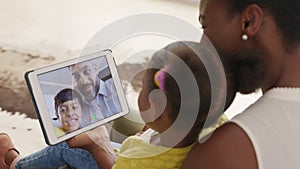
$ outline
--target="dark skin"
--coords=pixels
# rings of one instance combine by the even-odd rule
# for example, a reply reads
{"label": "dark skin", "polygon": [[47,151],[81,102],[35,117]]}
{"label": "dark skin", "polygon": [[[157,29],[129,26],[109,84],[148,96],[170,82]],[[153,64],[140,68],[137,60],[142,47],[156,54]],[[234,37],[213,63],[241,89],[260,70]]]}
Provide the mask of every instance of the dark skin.
{"label": "dark skin", "polygon": [[[219,0],[202,0],[200,6],[200,22],[204,27],[204,33],[211,41],[217,49],[219,53],[227,57],[234,57],[235,60],[253,56],[257,54],[259,62],[264,68],[260,71],[262,78],[256,80],[257,86],[247,86],[246,82],[255,80],[256,74],[260,72],[253,69],[246,79],[239,79],[239,85],[241,92],[247,93],[255,91],[256,87],[261,87],[264,93],[273,87],[300,87],[300,77],[297,72],[300,72],[300,62],[299,45],[289,45],[285,40],[272,17],[267,10],[261,9],[258,5],[252,4],[247,7],[240,13],[233,14],[229,12],[228,5]],[[233,123],[227,123],[215,131],[213,134],[205,143],[196,145],[187,157],[182,167],[184,169],[204,168],[205,169],[258,169],[256,154],[251,141],[243,129]],[[244,33],[250,38],[245,41],[241,38]],[[245,75],[247,71],[243,71],[238,69],[240,76]],[[246,50],[249,56],[243,55]]]}

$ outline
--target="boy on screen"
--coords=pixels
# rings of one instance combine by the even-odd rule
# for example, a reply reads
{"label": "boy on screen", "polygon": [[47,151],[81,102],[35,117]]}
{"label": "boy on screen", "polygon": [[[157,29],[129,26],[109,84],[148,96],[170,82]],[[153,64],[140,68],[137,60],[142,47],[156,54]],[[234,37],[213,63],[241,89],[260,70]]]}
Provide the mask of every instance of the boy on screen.
{"label": "boy on screen", "polygon": [[55,127],[55,132],[57,137],[59,137],[66,134],[81,128],[83,114],[82,103],[81,95],[74,90],[67,88],[62,90],[54,97],[56,115],[59,121],[60,121],[61,127]]}

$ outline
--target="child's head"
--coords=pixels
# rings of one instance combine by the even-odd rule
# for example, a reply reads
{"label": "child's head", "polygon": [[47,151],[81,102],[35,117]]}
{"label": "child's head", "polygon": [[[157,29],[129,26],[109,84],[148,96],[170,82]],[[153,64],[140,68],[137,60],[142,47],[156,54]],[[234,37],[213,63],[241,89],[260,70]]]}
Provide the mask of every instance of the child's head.
{"label": "child's head", "polygon": [[[207,119],[207,116],[211,105],[212,91],[211,82],[206,68],[196,53],[188,46],[186,42],[176,42],[167,46],[153,55],[150,61],[148,68],[145,73],[143,80],[143,86],[139,96],[139,105],[143,119],[144,119],[148,126],[159,132],[162,132],[168,129],[174,122],[178,116],[179,112],[185,113],[191,111],[187,109],[197,106],[198,113],[194,119],[190,119],[187,123],[191,122],[195,123],[192,128],[191,132],[199,134]],[[225,109],[228,107],[233,100],[236,92],[236,86],[234,82],[234,76],[233,71],[229,65],[229,62],[225,61],[221,58],[226,72],[227,90]],[[187,94],[191,93],[191,97],[184,97],[183,91]],[[198,92],[198,97],[192,97],[193,93]],[[201,45],[197,43],[188,42],[188,44],[197,45]],[[215,117],[215,120],[219,117]]]}
{"label": "child's head", "polygon": [[74,90],[70,89],[67,88],[62,90],[56,95],[54,99],[55,103],[55,108],[56,114],[61,123],[62,127],[61,128],[65,133],[71,132],[80,128],[81,126],[82,118],[83,114],[82,109],[82,100],[81,95]]}

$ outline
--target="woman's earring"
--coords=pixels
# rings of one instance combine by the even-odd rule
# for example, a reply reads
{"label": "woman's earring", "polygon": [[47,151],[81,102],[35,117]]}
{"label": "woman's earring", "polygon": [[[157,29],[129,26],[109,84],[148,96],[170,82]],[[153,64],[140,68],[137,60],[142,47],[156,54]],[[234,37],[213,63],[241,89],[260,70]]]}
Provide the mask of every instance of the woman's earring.
{"label": "woman's earring", "polygon": [[248,41],[248,37],[247,34],[243,34],[242,36],[242,40],[246,41],[247,39]]}

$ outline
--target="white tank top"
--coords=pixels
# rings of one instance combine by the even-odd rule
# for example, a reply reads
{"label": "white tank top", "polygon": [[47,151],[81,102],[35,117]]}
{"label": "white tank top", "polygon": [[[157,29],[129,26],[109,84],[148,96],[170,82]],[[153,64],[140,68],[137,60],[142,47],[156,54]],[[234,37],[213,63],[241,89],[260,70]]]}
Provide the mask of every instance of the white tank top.
{"label": "white tank top", "polygon": [[265,93],[259,100],[248,108],[242,113],[233,118],[231,121],[241,127],[246,132],[254,147],[256,154],[259,169],[300,169],[300,88],[274,88]]}

